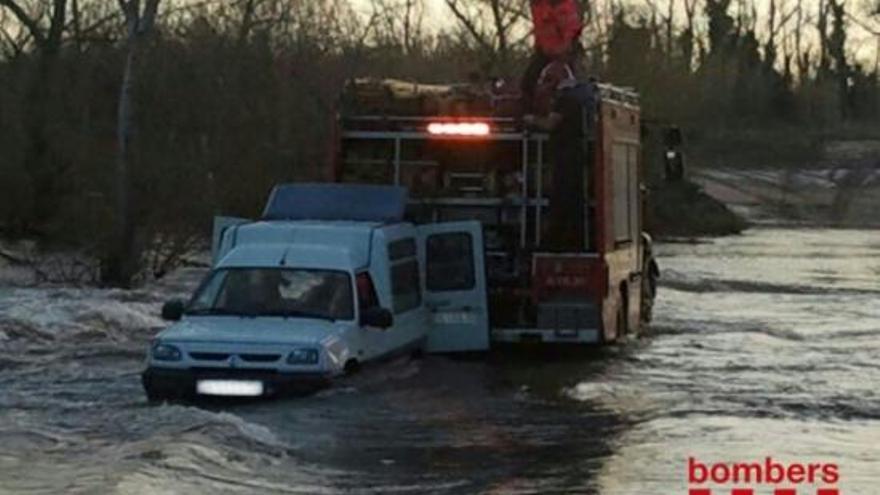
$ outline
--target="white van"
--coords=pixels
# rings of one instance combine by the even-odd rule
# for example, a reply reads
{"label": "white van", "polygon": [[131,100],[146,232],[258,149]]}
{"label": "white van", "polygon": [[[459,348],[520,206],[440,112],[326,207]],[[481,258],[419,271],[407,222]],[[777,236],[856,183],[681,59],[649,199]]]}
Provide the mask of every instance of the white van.
{"label": "white van", "polygon": [[365,363],[401,353],[483,351],[490,347],[482,232],[479,222],[442,223],[418,226],[402,221],[407,192],[394,186],[308,185],[279,186],[274,190],[261,222],[226,219],[215,220],[214,267],[189,302],[171,301],[163,307],[163,317],[176,323],[160,333],[150,345],[143,382],[148,398],[153,401],[202,395],[247,396],[270,395],[288,388],[310,387],[355,370]]}

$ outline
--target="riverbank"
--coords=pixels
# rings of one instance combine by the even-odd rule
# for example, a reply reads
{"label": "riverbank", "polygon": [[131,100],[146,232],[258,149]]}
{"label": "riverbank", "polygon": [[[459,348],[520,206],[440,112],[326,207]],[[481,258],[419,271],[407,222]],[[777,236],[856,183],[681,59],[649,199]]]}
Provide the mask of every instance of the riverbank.
{"label": "riverbank", "polygon": [[696,237],[707,236],[711,237],[738,234],[748,228],[748,223],[719,200],[705,193],[699,185],[689,181],[682,181],[663,183],[649,190],[645,215],[646,229],[656,237],[660,239],[675,237]]}
{"label": "riverbank", "polygon": [[880,178],[880,168],[877,164],[856,162],[844,165],[802,168],[760,168],[754,169],[708,168],[693,171],[692,178],[707,194],[729,206],[731,210],[752,224],[768,226],[799,226],[853,228],[880,228]]}

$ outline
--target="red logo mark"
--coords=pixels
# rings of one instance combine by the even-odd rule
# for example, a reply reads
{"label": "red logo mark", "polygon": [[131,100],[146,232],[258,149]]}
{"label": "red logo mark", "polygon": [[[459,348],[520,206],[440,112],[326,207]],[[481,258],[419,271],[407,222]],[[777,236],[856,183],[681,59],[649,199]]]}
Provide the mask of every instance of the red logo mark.
{"label": "red logo mark", "polygon": [[[753,488],[732,488],[729,495],[755,495]],[[691,488],[689,491],[689,495],[713,495],[713,491],[711,489],[699,488]],[[839,495],[839,490],[835,488],[822,488],[817,491],[815,495]],[[772,495],[798,495],[797,489],[775,489]]]}
{"label": "red logo mark", "polygon": [[[836,463],[825,463],[821,462],[803,463],[798,462],[789,464],[780,462],[770,457],[755,461],[739,462],[705,463],[690,456],[687,463],[687,479],[690,486],[688,495],[713,495],[713,487],[716,495],[756,495],[756,491],[763,495],[767,495],[772,491],[773,495],[799,495],[798,485],[836,485],[840,480],[840,469]],[[838,488],[820,488],[814,493],[818,495],[840,495]],[[813,490],[805,487],[800,490],[800,495],[813,495]],[[777,488],[780,484],[788,488]]]}

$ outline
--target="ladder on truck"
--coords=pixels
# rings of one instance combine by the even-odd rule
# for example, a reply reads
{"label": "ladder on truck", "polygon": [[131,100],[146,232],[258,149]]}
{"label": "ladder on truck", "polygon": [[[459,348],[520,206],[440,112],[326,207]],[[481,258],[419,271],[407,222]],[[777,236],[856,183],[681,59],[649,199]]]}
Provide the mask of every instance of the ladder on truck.
{"label": "ladder on truck", "polygon": [[[439,118],[417,117],[357,116],[342,118],[346,128],[340,136],[344,142],[359,141],[384,142],[390,144],[391,152],[387,158],[352,159],[342,156],[341,167],[357,166],[390,167],[393,185],[401,185],[404,167],[439,167],[438,162],[420,157],[407,157],[404,152],[405,144],[412,141],[489,142],[518,143],[520,148],[519,179],[520,195],[513,197],[474,196],[486,192],[475,185],[465,186],[459,189],[464,194],[453,197],[438,197],[410,198],[410,204],[433,208],[436,220],[436,207],[473,207],[503,210],[514,208],[518,211],[519,242],[520,248],[538,247],[541,243],[543,212],[550,203],[544,196],[544,176],[548,134],[528,132],[518,127],[516,118]],[[477,136],[446,134],[433,134],[428,131],[428,125],[439,122],[456,123],[480,122],[489,124],[491,132]],[[478,182],[485,179],[482,174],[470,172],[449,174],[465,181],[472,179]]]}

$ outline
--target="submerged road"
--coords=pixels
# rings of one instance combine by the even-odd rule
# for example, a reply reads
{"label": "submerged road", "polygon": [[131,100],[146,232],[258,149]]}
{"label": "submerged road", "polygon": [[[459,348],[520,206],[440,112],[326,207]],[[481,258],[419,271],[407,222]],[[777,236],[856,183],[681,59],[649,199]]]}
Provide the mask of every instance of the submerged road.
{"label": "submerged road", "polygon": [[0,288],[0,493],[527,493],[576,493],[610,495],[651,495],[687,493],[687,458],[709,462],[762,461],[767,455],[785,462],[833,462],[839,465],[841,494],[876,495],[880,477],[880,235],[877,231],[763,229],[697,244],[664,244],[658,248],[663,277],[652,336],[575,356],[538,359],[494,354],[486,359],[454,360],[441,357],[399,361],[371,369],[313,396],[245,404],[147,406],[138,379],[146,342],[161,322],[155,316],[163,299],[189,290],[199,275],[191,272],[161,286],[134,292],[40,288]]}

